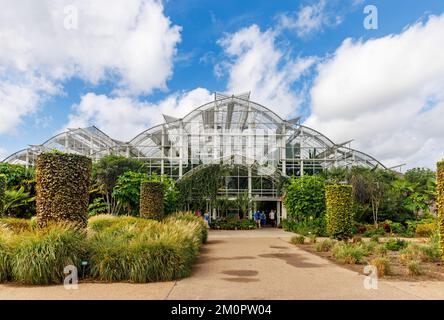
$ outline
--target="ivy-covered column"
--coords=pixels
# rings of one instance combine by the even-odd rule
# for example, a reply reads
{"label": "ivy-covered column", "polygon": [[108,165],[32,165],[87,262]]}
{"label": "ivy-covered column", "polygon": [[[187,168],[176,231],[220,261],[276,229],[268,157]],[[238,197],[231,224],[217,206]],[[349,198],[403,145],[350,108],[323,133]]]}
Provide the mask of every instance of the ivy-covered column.
{"label": "ivy-covered column", "polygon": [[346,240],[352,237],[352,205],[353,201],[352,194],[352,185],[327,185],[325,190],[326,202],[327,231],[331,237],[341,240]]}
{"label": "ivy-covered column", "polygon": [[444,160],[437,163],[437,193],[438,225],[439,239],[441,254],[442,259],[444,260]]}
{"label": "ivy-covered column", "polygon": [[140,192],[140,215],[142,218],[155,219],[159,220],[163,218],[164,214],[164,187],[163,183],[159,182],[153,182],[142,182]]}
{"label": "ivy-covered column", "polygon": [[78,226],[83,227],[87,227],[89,191],[92,167],[92,162],[90,158],[80,155],[52,152],[38,155],[36,167],[36,201],[37,221],[38,227],[44,227],[51,222],[60,222],[64,221],[73,223]]}

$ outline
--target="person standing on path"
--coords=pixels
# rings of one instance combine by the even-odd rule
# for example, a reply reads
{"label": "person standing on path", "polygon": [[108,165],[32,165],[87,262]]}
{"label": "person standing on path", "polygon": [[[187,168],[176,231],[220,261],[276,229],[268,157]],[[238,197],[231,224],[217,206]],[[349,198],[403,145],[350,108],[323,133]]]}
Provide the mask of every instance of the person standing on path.
{"label": "person standing on path", "polygon": [[261,228],[261,222],[260,215],[258,211],[255,211],[254,214],[254,219],[258,228]]}
{"label": "person standing on path", "polygon": [[275,220],[275,214],[274,210],[271,210],[269,214],[269,216],[271,223],[272,227],[276,227]]}

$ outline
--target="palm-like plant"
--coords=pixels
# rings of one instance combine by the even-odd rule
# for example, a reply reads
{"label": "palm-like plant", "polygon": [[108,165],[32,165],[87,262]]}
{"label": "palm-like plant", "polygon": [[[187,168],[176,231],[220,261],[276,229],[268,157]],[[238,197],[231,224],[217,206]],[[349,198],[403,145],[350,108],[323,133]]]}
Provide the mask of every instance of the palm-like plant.
{"label": "palm-like plant", "polygon": [[16,190],[6,190],[5,193],[5,202],[4,209],[7,214],[9,210],[15,209],[24,206],[25,206],[34,201],[35,201],[35,197],[30,196],[30,192],[25,192],[25,188],[23,186]]}

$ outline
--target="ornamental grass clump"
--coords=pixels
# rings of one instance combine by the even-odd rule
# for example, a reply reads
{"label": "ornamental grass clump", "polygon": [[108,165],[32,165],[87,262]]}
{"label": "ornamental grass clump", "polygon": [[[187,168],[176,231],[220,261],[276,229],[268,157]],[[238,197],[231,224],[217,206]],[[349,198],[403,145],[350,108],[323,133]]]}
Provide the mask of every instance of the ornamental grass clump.
{"label": "ornamental grass clump", "polygon": [[10,230],[0,226],[0,282],[4,282],[10,280],[11,270],[11,241],[12,233]]}
{"label": "ornamental grass clump", "polygon": [[321,252],[329,252],[333,247],[335,243],[333,240],[329,239],[326,239],[322,241],[318,243],[317,243],[315,247],[316,251]]}
{"label": "ornamental grass clump", "polygon": [[25,231],[30,231],[36,227],[36,225],[35,220],[9,217],[4,217],[6,218],[0,218],[0,224],[15,233],[17,233]]}
{"label": "ornamental grass clump", "polygon": [[[169,217],[161,222],[154,220],[131,217],[119,217],[114,220],[103,217],[93,221],[92,226],[95,231],[91,232],[88,246],[90,259],[90,273],[92,277],[104,281],[128,281],[141,283],[172,280],[188,276],[191,271],[191,267],[197,256],[204,239],[202,229],[207,226],[199,222],[200,218],[190,216],[186,214],[177,214]],[[106,227],[103,222],[101,228],[97,228],[100,220],[113,220]]]}
{"label": "ornamental grass clump", "polygon": [[377,273],[378,277],[382,277],[386,275],[390,275],[391,271],[391,268],[390,261],[388,258],[384,257],[376,257],[370,261],[370,265],[375,266],[377,270]]}
{"label": "ornamental grass clump", "polygon": [[301,235],[296,235],[291,238],[291,242],[294,244],[304,244],[305,242],[305,237]]}
{"label": "ornamental grass clump", "polygon": [[332,254],[335,259],[342,263],[347,264],[357,264],[362,263],[363,259],[366,254],[365,249],[361,245],[357,245],[342,243],[337,243],[332,250]]}
{"label": "ornamental grass clump", "polygon": [[325,190],[326,206],[327,231],[331,237],[340,240],[346,240],[352,237],[353,216],[352,211],[353,200],[352,197],[352,185],[327,185]]}
{"label": "ornamental grass clump", "polygon": [[75,229],[72,225],[66,224],[51,224],[44,228],[21,233],[14,236],[11,242],[11,255],[10,259],[11,269],[11,277],[14,281],[26,284],[37,284],[41,285],[45,284],[62,283],[65,277],[64,268],[69,265],[80,266],[80,262],[85,253],[85,232]]}
{"label": "ornamental grass clump", "polygon": [[5,205],[5,200],[6,184],[7,178],[6,180],[6,175],[2,174],[0,174],[0,215],[1,217],[4,213]]}

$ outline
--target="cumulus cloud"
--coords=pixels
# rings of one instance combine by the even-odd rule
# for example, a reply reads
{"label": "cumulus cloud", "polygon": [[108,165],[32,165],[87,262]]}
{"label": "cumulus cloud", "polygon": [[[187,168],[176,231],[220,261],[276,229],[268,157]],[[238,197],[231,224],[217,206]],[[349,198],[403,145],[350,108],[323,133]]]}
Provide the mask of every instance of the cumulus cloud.
{"label": "cumulus cloud", "polygon": [[205,89],[201,88],[197,88],[189,92],[173,94],[158,103],[143,102],[129,97],[109,97],[105,95],[98,95],[94,93],[88,93],[83,96],[78,104],[73,106],[73,112],[70,116],[66,128],[73,128],[86,127],[91,125],[95,125],[112,137],[124,141],[128,141],[144,130],[163,122],[163,114],[169,115],[175,117],[182,117],[197,107],[213,99],[212,94]]}
{"label": "cumulus cloud", "polygon": [[253,25],[227,35],[218,42],[230,60],[222,62],[219,70],[226,70],[228,77],[227,91],[231,93],[235,92],[252,91],[253,100],[265,105],[284,117],[297,112],[302,100],[301,94],[293,90],[292,85],[315,63],[315,58],[311,57],[293,59],[276,45],[275,40],[277,35],[273,30],[261,31],[257,25]]}
{"label": "cumulus cloud", "polygon": [[278,28],[291,30],[295,31],[298,36],[302,38],[316,32],[322,31],[325,26],[331,27],[340,24],[344,18],[340,15],[334,13],[336,12],[327,8],[327,0],[321,0],[311,5],[301,6],[297,12],[289,14],[280,14],[279,19]]}
{"label": "cumulus cloud", "polygon": [[331,58],[318,65],[318,74],[311,89],[312,113],[305,123],[327,134],[338,142],[351,138],[355,138],[354,146],[375,156],[388,165],[407,163],[409,167],[418,165],[432,167],[435,161],[444,156],[443,136],[444,132],[443,120],[444,112],[444,63],[442,33],[444,29],[444,15],[431,17],[426,21],[417,23],[404,29],[401,33],[365,41],[346,39]]}
{"label": "cumulus cloud", "polygon": [[42,88],[40,83],[46,83],[47,88],[59,87],[68,79],[77,78],[95,85],[108,80],[113,81],[114,93],[129,95],[149,94],[156,89],[165,89],[167,80],[171,77],[176,47],[180,40],[180,27],[173,24],[164,14],[161,2],[156,0],[119,0],[115,1],[99,0],[92,1],[72,0],[52,0],[34,1],[19,0],[15,1],[2,1],[2,9],[0,13],[0,114],[8,113],[12,120],[9,124],[0,126],[0,133],[8,132],[19,124],[23,116],[36,112],[45,94],[54,94],[61,91]]}

